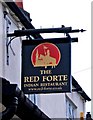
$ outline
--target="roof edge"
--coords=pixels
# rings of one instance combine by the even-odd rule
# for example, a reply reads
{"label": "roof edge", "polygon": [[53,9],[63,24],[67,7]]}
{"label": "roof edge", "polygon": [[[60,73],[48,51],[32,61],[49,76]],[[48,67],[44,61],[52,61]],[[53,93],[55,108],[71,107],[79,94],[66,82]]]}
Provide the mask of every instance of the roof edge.
{"label": "roof edge", "polygon": [[84,101],[88,100],[86,101],[91,101],[90,97],[88,96],[82,88],[74,78],[72,75],[72,84],[76,89],[81,91],[82,92],[76,91],[86,100]]}
{"label": "roof edge", "polygon": [[[15,4],[15,2],[13,2],[12,0],[9,1],[9,2],[6,2],[6,0],[5,0],[6,5],[11,9],[12,12],[14,12],[16,16],[18,17],[20,21],[24,26],[27,29],[35,29],[35,27],[31,24],[31,22],[27,19],[27,17],[24,12]],[[42,38],[42,36],[40,34],[32,34],[33,37],[36,39],[38,38]],[[10,1],[12,1],[10,2]]]}

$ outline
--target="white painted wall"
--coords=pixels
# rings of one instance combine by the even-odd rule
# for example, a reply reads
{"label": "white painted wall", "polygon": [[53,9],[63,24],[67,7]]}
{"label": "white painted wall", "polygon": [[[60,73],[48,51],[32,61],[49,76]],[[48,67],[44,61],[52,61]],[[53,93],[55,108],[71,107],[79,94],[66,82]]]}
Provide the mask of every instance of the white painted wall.
{"label": "white painted wall", "polygon": [[3,44],[3,37],[4,39],[3,32],[3,11],[1,1],[0,4],[0,76],[3,77],[3,53],[4,55],[3,51],[4,53]]}
{"label": "white painted wall", "polygon": [[[6,26],[7,28],[6,19],[4,17],[3,11],[5,10],[5,6],[2,5],[2,3],[0,3],[0,76],[5,78],[9,80],[12,83],[18,84],[19,88],[21,85],[21,39],[19,37],[14,39],[11,43],[12,48],[15,54],[15,57],[13,54],[11,49],[10,48],[10,44],[9,47],[9,65],[7,65],[7,61],[6,46],[6,41],[7,37],[6,32]],[[11,24],[10,26],[9,24],[9,33],[14,32],[14,30],[18,29],[17,23],[18,24],[11,16],[9,13],[6,17],[10,20]]]}
{"label": "white painted wall", "polygon": [[[76,92],[71,92],[73,93],[65,93],[67,94],[63,93],[49,94],[42,94],[37,96],[38,100],[37,98],[37,104],[40,108],[42,110],[51,118],[66,118],[66,96],[69,98],[76,107],[77,108],[76,111],[76,118],[80,118],[80,112],[85,112],[85,102],[80,95]],[[39,103],[38,101],[39,99]]]}
{"label": "white painted wall", "polygon": [[51,94],[44,94],[40,95],[39,102],[38,106],[40,107],[42,111],[43,111],[51,118],[66,118],[66,114],[63,114],[67,112],[66,111],[65,96],[63,92],[63,94],[61,93],[58,94],[56,93],[57,94],[53,93]]}
{"label": "white painted wall", "polygon": [[[7,56],[5,51],[5,77],[11,81],[11,83],[14,83],[19,85],[20,88],[21,82],[21,41],[19,37],[17,38],[15,38],[11,43],[12,48],[15,54],[14,56],[13,53],[11,49],[10,48],[10,44],[9,47],[9,65],[7,65]],[[11,23],[11,25],[9,27],[9,33],[14,32],[14,30],[17,30],[18,28],[14,22],[10,19]],[[6,30],[6,26],[5,24],[5,28]]]}

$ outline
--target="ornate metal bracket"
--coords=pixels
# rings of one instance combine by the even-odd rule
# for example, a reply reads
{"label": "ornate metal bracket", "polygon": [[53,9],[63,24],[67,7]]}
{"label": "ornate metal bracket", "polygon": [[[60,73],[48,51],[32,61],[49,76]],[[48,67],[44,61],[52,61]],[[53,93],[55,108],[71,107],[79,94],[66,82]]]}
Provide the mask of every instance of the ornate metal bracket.
{"label": "ornate metal bracket", "polygon": [[[9,36],[6,36],[6,48],[7,61],[7,65],[9,65],[9,45],[12,52],[14,56],[15,54],[11,45],[11,41],[16,37],[11,38],[10,36],[10,41],[8,37]],[[7,11],[4,11],[4,18],[6,21],[6,35],[7,35],[8,35],[9,32],[9,28],[11,24],[11,21],[8,19],[7,14],[8,14]]]}
{"label": "ornate metal bracket", "polygon": [[[7,44],[7,64],[9,64],[9,59],[8,61],[9,57],[8,48],[13,39],[16,37],[26,36],[30,38],[30,40],[32,40],[30,36],[30,35],[34,34],[47,33],[62,33],[66,34],[66,37],[64,38],[48,38],[49,40],[53,39],[51,40],[58,40],[58,39],[62,41],[64,43],[78,42],[78,38],[71,38],[69,34],[70,33],[80,32],[84,32],[86,30],[81,29],[81,30],[78,29],[72,30],[72,27],[65,27],[63,24],[61,28],[52,28],[38,29],[30,29],[24,30],[26,29],[18,30],[14,30],[14,33],[9,33],[11,34],[7,33],[7,39],[8,39],[9,36],[11,39],[10,38],[10,42],[9,40],[6,41],[8,41]],[[37,40],[46,40],[48,39],[37,38],[39,39],[34,39]],[[13,52],[13,48],[12,50],[11,48],[13,55],[15,55],[14,50]],[[12,39],[11,37],[13,37]]]}

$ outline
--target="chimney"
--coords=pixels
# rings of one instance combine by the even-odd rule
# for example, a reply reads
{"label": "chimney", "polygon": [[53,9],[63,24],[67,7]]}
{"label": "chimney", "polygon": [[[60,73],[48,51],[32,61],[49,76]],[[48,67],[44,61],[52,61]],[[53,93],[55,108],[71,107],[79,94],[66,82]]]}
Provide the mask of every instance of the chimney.
{"label": "chimney", "polygon": [[23,0],[15,0],[15,2],[18,7],[23,9]]}

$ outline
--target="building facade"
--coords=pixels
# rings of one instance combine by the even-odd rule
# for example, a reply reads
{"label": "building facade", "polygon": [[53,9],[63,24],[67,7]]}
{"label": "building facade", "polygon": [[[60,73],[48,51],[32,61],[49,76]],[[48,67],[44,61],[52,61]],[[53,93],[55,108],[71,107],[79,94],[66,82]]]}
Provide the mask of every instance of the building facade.
{"label": "building facade", "polygon": [[[21,71],[22,65],[21,66],[22,58],[22,40],[29,39],[43,38],[42,37],[42,36],[38,34],[33,35],[29,36],[22,37],[18,37],[12,38],[14,37],[8,37],[7,35],[14,32],[14,30],[31,29],[35,29],[33,25],[31,24],[31,20],[28,13],[22,9],[17,6],[13,1],[11,2],[5,2],[0,0],[0,27],[1,25],[0,34],[0,77],[6,78],[6,79],[10,81],[10,83],[17,84],[19,85],[17,86],[21,89]],[[86,107],[85,108],[86,101],[90,101],[90,99],[82,89],[80,85],[76,82],[76,81],[72,76],[72,89],[73,89],[71,93],[61,93],[45,94],[41,94],[35,95],[37,94],[29,95],[25,95],[34,103],[45,113],[51,118],[80,118],[80,114],[84,113],[84,117],[85,117]]]}
{"label": "building facade", "polygon": [[86,101],[90,101],[90,99],[82,89],[75,79],[72,76],[72,92],[70,93],[65,93],[47,94],[47,95],[45,94],[41,95],[39,99],[37,99],[38,102],[37,103],[43,111],[47,114],[52,118],[74,118],[72,119],[76,118],[80,118],[80,117],[82,114],[82,112],[85,118],[86,114]]}

